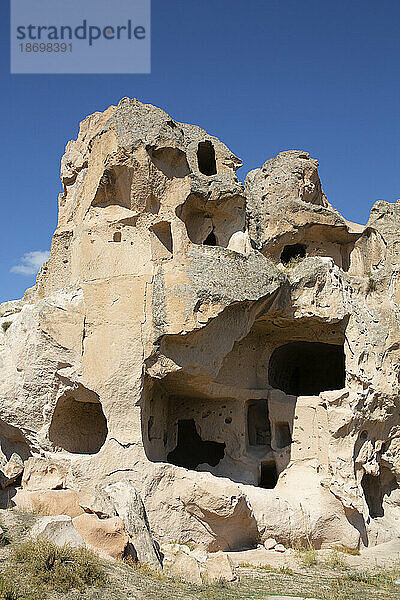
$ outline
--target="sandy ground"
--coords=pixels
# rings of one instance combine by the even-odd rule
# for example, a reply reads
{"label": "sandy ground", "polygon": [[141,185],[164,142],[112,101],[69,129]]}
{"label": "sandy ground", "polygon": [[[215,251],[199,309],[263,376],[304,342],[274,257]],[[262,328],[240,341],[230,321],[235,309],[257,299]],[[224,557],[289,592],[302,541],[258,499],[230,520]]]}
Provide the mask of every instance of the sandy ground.
{"label": "sandy ground", "polygon": [[[264,566],[269,565],[275,568],[288,567],[294,570],[299,570],[299,560],[296,551],[292,549],[288,549],[284,552],[278,552],[274,550],[268,550],[261,547],[256,549],[237,552],[227,552],[236,567],[245,564],[255,566]],[[360,556],[354,556],[343,553],[340,553],[341,558],[346,562],[347,566],[354,569],[367,570],[371,569],[377,566],[391,566],[395,562],[400,560],[400,539],[368,548],[362,550]],[[318,561],[324,562],[328,558],[332,551],[330,548],[316,551]]]}

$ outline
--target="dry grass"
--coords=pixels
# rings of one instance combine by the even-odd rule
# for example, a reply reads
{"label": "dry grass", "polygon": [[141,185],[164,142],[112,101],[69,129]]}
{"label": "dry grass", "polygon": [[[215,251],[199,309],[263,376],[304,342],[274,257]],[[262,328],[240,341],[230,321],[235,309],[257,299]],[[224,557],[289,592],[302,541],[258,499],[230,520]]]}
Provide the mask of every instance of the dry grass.
{"label": "dry grass", "polygon": [[344,579],[348,581],[360,583],[382,588],[388,590],[397,586],[400,598],[400,585],[396,586],[395,582],[400,578],[400,566],[395,566],[390,568],[386,567],[378,567],[371,571],[354,571],[343,576]]}
{"label": "dry grass", "polygon": [[22,582],[18,577],[14,569],[8,568],[2,570],[0,577],[0,600],[45,600],[45,595],[43,590],[38,587],[35,588],[27,582]]}
{"label": "dry grass", "polygon": [[60,548],[45,540],[36,540],[22,543],[13,550],[12,561],[30,573],[31,581],[39,585],[45,585],[56,591],[64,593],[73,588],[84,591],[87,586],[105,584],[106,578],[98,558],[94,553],[85,549],[76,549],[66,546]]}
{"label": "dry grass", "polygon": [[361,554],[359,550],[357,549],[350,548],[346,546],[342,545],[338,545],[340,546],[335,546],[334,545],[333,550],[347,554],[347,555],[358,556]]}
{"label": "dry grass", "polygon": [[281,595],[329,600],[400,600],[400,586],[395,583],[400,577],[400,570],[396,565],[392,568],[377,568],[370,571],[342,567],[346,553],[338,549],[328,558],[329,566],[321,559],[315,564],[316,552],[307,547],[296,550],[312,568],[295,571],[288,567],[274,567],[268,564],[261,568],[243,563],[238,569],[239,581],[227,583],[208,583],[198,586],[167,577],[162,573],[155,572],[144,565],[105,561],[101,563],[96,556],[86,551],[67,548],[58,548],[47,542],[31,541],[17,544],[12,541],[21,539],[22,526],[28,524],[18,515],[15,524],[11,519],[6,522],[7,512],[3,517],[7,526],[6,531],[11,543],[2,548],[0,554],[0,600],[161,600],[256,600],[263,600],[270,595]]}
{"label": "dry grass", "polygon": [[315,567],[318,563],[317,552],[310,543],[306,546],[297,545],[295,548],[296,555],[299,560],[304,566],[308,568]]}
{"label": "dry grass", "polygon": [[286,566],[278,567],[273,567],[272,565],[266,564],[255,566],[249,563],[240,563],[239,567],[242,568],[256,570],[264,571],[286,575],[293,575],[294,571],[290,567]]}
{"label": "dry grass", "polygon": [[346,561],[342,555],[340,554],[338,550],[334,548],[330,553],[327,559],[325,559],[324,563],[327,568],[333,570],[342,570],[346,569],[348,565],[347,565]]}

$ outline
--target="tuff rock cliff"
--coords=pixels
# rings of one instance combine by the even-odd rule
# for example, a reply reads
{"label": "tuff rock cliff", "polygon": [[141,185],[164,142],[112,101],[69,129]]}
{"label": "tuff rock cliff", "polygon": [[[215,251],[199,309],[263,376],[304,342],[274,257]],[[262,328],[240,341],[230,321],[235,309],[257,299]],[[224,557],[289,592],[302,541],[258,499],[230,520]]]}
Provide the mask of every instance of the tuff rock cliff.
{"label": "tuff rock cliff", "polygon": [[51,256],[23,299],[0,305],[0,464],[3,507],[11,504],[48,515],[69,514],[83,538],[100,519],[113,520],[110,526],[137,536],[132,511],[157,543],[147,540],[146,556],[155,564],[160,559],[157,544],[190,542],[212,551],[245,548],[271,537],[287,545],[309,539],[318,548],[338,543],[357,548],[400,537],[400,404],[399,397],[400,205],[377,201],[366,227],[347,222],[327,201],[318,174],[318,163],[303,151],[284,151],[247,176],[244,187],[234,175],[241,163],[224,144],[198,127],[176,122],[161,109],[125,98],[117,105],[82,121],[77,139],[68,143],[62,160],[58,226],[52,241]]}

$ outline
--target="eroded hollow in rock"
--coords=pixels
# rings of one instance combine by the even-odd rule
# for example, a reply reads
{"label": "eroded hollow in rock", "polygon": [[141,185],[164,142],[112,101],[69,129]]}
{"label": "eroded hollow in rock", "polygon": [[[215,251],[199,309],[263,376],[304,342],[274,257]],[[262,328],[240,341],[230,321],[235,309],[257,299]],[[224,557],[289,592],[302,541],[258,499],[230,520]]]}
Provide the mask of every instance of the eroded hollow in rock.
{"label": "eroded hollow in rock", "polygon": [[261,464],[261,469],[259,487],[267,489],[271,489],[275,488],[278,478],[277,470],[275,462],[271,461],[266,461]]}
{"label": "eroded hollow in rock", "polygon": [[163,221],[152,225],[151,230],[155,235],[168,252],[172,254],[173,250],[173,242],[171,229],[171,225],[168,221]]}
{"label": "eroded hollow in rock", "polygon": [[292,443],[292,439],[289,424],[288,422],[277,422],[275,425],[275,437],[276,446],[279,450],[288,446]]}
{"label": "eroded hollow in rock", "polygon": [[361,482],[366,502],[368,506],[370,516],[373,518],[384,516],[384,500],[385,496],[389,496],[392,491],[398,488],[396,479],[392,472],[387,467],[381,467],[380,475],[375,476],[367,473],[364,474]]}
{"label": "eroded hollow in rock", "polygon": [[260,446],[269,445],[271,441],[271,428],[268,413],[268,405],[266,400],[254,400],[249,403],[247,413],[248,437],[250,447],[251,446]]}
{"label": "eroded hollow in rock", "polygon": [[25,438],[22,432],[17,428],[8,424],[2,420],[0,420],[0,457],[4,457],[8,461],[14,453],[18,454],[25,461],[31,454],[31,453],[28,441]]}
{"label": "eroded hollow in rock", "polygon": [[290,245],[284,246],[283,250],[280,257],[282,264],[288,264],[292,260],[303,258],[306,256],[306,245],[298,243]]}
{"label": "eroded hollow in rock", "polygon": [[94,198],[92,202],[92,206],[103,208],[116,205],[131,209],[131,188],[134,169],[126,166],[117,165],[105,170],[100,180],[99,185]]}
{"label": "eroded hollow in rock", "polygon": [[49,430],[49,439],[55,446],[59,447],[68,452],[82,454],[95,454],[100,450],[106,439],[108,431],[106,419],[99,401],[86,401],[76,400],[73,396],[66,395],[59,399],[54,411]]}
{"label": "eroded hollow in rock", "polygon": [[223,459],[225,452],[225,443],[221,443],[210,441],[203,441],[197,431],[196,425],[193,419],[178,420],[177,447],[167,455],[167,460],[172,464],[190,469],[194,469],[199,465],[205,463],[214,467]]}
{"label": "eroded hollow in rock", "polygon": [[188,237],[192,243],[200,245],[210,245],[224,247],[228,247],[229,242],[233,234],[244,231],[246,214],[244,197],[238,195],[222,198],[217,201],[209,201],[200,195],[191,192],[184,202],[176,208],[176,214],[184,223],[186,227]]}
{"label": "eroded hollow in rock", "polygon": [[199,171],[208,176],[217,174],[215,151],[213,145],[210,141],[206,141],[198,143],[197,158]]}
{"label": "eroded hollow in rock", "polygon": [[279,389],[287,394],[297,396],[304,395],[314,396],[323,391],[342,389],[345,385],[345,359],[344,350],[342,345],[314,342],[297,341],[286,344],[275,349],[270,358],[268,372],[270,385],[274,388]]}
{"label": "eroded hollow in rock", "polygon": [[169,179],[186,177],[191,172],[187,161],[186,154],[180,149],[172,147],[163,147],[159,148],[149,147],[147,149],[150,157],[154,165]]}

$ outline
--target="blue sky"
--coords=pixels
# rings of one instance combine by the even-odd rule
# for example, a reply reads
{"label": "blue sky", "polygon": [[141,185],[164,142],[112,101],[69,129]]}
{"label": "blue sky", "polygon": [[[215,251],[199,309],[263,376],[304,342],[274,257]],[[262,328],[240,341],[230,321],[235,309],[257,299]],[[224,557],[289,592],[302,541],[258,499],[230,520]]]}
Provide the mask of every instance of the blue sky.
{"label": "blue sky", "polygon": [[303,149],[320,160],[320,175],[329,200],[348,219],[364,223],[376,199],[394,201],[399,198],[400,146],[400,69],[400,0],[334,0],[249,0],[245,2],[237,0],[152,0],[152,73],[148,75],[9,75],[9,3],[2,0],[0,22],[2,51],[0,56],[2,137],[0,148],[2,169],[1,201],[2,213],[2,234],[0,238],[0,301],[21,297],[25,289],[34,284],[33,270],[49,248],[57,217],[57,197],[60,190],[59,163],[67,141],[76,137],[79,120],[97,110],[101,110],[127,96],[160,106],[180,121],[198,124],[225,142],[245,163],[238,174],[240,178],[282,150]]}

